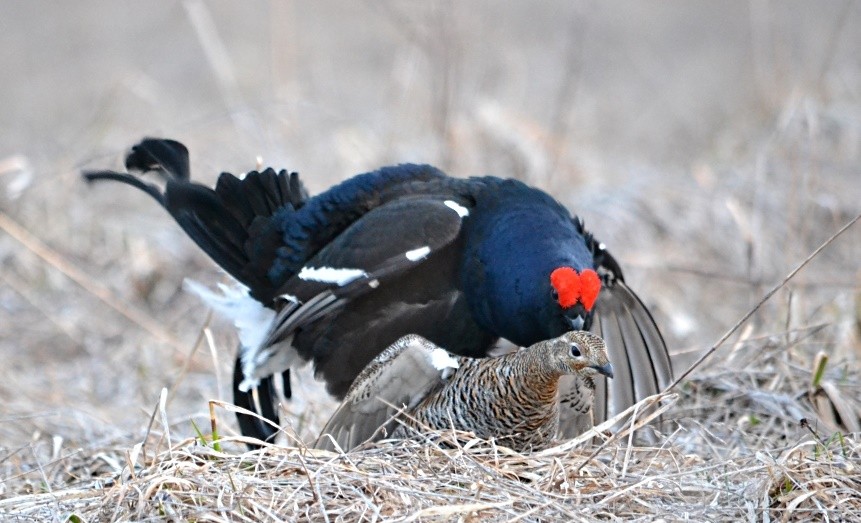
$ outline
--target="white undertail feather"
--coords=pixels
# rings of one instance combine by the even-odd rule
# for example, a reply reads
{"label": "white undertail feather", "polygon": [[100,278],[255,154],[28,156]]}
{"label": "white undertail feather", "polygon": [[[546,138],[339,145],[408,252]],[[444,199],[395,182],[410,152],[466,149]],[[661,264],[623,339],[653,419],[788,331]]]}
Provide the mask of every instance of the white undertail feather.
{"label": "white undertail feather", "polygon": [[250,296],[248,288],[238,283],[233,285],[217,284],[221,294],[214,292],[202,284],[191,279],[186,278],[183,285],[185,290],[194,294],[200,298],[215,311],[233,323],[237,330],[238,336],[243,349],[260,346],[275,316],[275,311],[265,307],[258,301]]}
{"label": "white undertail feather", "polygon": [[267,346],[241,347],[240,356],[244,378],[238,387],[240,391],[247,392],[259,384],[260,379],[280,373],[288,369],[300,367],[305,362],[300,358],[298,353],[292,345],[293,335],[275,344]]}
{"label": "white undertail feather", "polygon": [[[237,282],[232,285],[218,284],[219,294],[200,283],[190,279],[184,279],[184,289],[196,295],[216,312],[232,322],[236,328],[241,347],[240,356],[245,378],[238,388],[245,392],[258,385],[259,379],[290,368],[299,361],[298,354],[290,345],[291,338],[268,348],[262,346],[276,315],[275,311],[264,306],[249,295],[249,289]],[[283,296],[286,300],[295,302],[295,298],[291,296]]]}

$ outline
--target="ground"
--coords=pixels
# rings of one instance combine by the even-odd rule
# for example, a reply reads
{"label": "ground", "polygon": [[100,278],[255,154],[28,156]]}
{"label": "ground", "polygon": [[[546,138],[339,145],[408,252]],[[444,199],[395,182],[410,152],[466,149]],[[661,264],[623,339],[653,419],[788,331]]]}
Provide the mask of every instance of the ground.
{"label": "ground", "polygon": [[[262,164],[299,171],[314,193],[353,174],[400,162],[428,162],[458,176],[492,174],[519,178],[548,190],[577,213],[623,264],[627,279],[653,310],[668,339],[679,373],[716,342],[814,250],[859,214],[861,198],[861,2],[669,2],[612,4],[564,1],[506,5],[490,2],[141,2],[94,0],[69,7],[44,0],[0,4],[0,103],[0,360],[0,512],[37,520],[61,520],[77,510],[86,521],[150,517],[157,496],[141,497],[133,513],[86,513],[61,503],[71,488],[89,500],[115,501],[102,479],[134,485],[124,461],[139,442],[169,434],[173,445],[209,429],[209,399],[227,400],[235,340],[232,330],[181,288],[185,277],[212,284],[225,278],[152,200],[125,187],[89,187],[80,180],[80,168],[120,167],[123,151],[143,136],[173,137],[189,145],[194,179],[211,184],[220,171],[243,172]],[[672,420],[650,470],[630,469],[618,454],[600,454],[594,486],[611,514],[648,517],[650,512],[619,492],[686,492],[672,502],[648,504],[657,513],[718,518],[791,516],[792,493],[805,492],[798,470],[840,482],[842,466],[858,469],[859,353],[861,225],[855,224],[816,256],[684,380],[667,415]],[[543,476],[552,458],[511,465],[543,479],[525,487],[522,479],[486,480],[482,450],[457,469],[465,481],[489,481],[518,502],[464,495],[487,507],[432,513],[441,501],[425,483],[404,480],[417,494],[411,505],[396,495],[368,498],[379,516],[447,519],[471,513],[530,519],[566,515],[571,492]],[[286,416],[299,438],[311,439],[334,407],[307,371]],[[179,467],[199,459],[191,442],[168,455],[164,438],[140,464]],[[667,463],[692,467],[698,488],[661,483],[643,486],[650,472],[673,479]],[[834,506],[851,506],[837,489],[831,504],[812,495],[797,504],[841,519]],[[289,512],[325,519],[321,489]],[[737,497],[710,497],[721,462]],[[273,450],[258,459],[272,475],[292,454]],[[368,460],[420,452],[410,446],[369,450]],[[216,414],[222,435],[236,434],[232,413],[218,406]],[[233,464],[242,447],[227,445],[233,454],[212,458],[217,473]],[[551,499],[522,494],[547,480]],[[813,377],[819,352],[828,356],[822,380]],[[601,511],[578,514],[585,519],[608,517]],[[744,481],[745,466],[757,480]],[[643,473],[643,483],[625,479]]]}

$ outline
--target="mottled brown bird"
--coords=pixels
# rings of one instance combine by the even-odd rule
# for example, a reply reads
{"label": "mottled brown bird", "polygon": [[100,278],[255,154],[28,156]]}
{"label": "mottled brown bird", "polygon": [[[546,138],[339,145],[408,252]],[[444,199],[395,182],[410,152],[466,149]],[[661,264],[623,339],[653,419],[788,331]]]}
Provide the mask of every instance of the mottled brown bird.
{"label": "mottled brown bird", "polygon": [[[363,442],[387,437],[402,438],[410,436],[411,428],[454,429],[472,432],[483,439],[494,438],[500,443],[518,451],[544,448],[555,438],[560,426],[560,410],[567,427],[576,426],[583,430],[590,427],[594,388],[592,377],[601,374],[612,378],[612,368],[608,360],[605,342],[599,337],[586,331],[573,331],[560,336],[496,358],[477,358],[456,357],[416,334],[403,337],[374,359],[356,379],[341,405],[324,428],[316,444],[317,448],[351,450]],[[396,418],[400,409],[408,415],[401,418],[402,426]],[[568,379],[560,386],[560,378]]]}

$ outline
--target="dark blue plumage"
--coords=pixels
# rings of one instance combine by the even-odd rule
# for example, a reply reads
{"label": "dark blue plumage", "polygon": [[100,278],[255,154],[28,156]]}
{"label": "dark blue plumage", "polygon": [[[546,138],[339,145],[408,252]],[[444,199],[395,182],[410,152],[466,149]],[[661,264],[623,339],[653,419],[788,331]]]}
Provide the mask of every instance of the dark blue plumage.
{"label": "dark blue plumage", "polygon": [[[199,246],[232,276],[249,288],[249,295],[274,312],[262,344],[241,347],[234,378],[236,404],[249,409],[254,405],[249,388],[256,386],[264,416],[277,422],[272,378],[283,373],[289,384],[289,367],[309,359],[331,393],[342,398],[357,375],[376,355],[405,334],[417,334],[454,353],[476,357],[486,356],[501,337],[524,347],[575,329],[593,329],[605,338],[616,375],[609,397],[601,380],[596,385],[596,414],[600,418],[660,389],[671,380],[671,367],[664,342],[646,307],[624,283],[618,264],[569,211],[546,193],[515,180],[488,177],[457,179],[427,165],[400,165],[358,175],[310,199],[295,173],[267,171],[249,173],[242,179],[223,172],[214,191],[189,181],[187,150],[172,140],[144,139],[126,158],[129,171],[156,171],[167,181],[164,191],[129,174],[106,171],[84,173],[88,180],[110,179],[136,186],[160,202]],[[243,433],[264,439],[274,432],[254,418],[239,416]]]}
{"label": "dark blue plumage", "polygon": [[[471,180],[471,184],[480,185],[471,214],[463,229],[464,246],[461,262],[461,288],[466,291],[467,300],[478,324],[521,346],[528,346],[537,342],[558,336],[571,329],[563,311],[551,297],[552,290],[549,275],[557,267],[569,266],[576,270],[597,269],[595,247],[580,225],[566,209],[544,192],[527,186],[519,181],[488,177]],[[586,329],[591,317],[586,315]]]}

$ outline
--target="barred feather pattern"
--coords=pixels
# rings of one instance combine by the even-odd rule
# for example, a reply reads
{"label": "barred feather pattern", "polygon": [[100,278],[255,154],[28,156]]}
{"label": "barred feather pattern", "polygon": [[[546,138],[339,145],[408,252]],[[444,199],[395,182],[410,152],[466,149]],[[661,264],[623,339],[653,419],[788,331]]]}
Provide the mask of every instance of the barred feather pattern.
{"label": "barred feather pattern", "polygon": [[[564,401],[578,406],[577,410],[585,413],[591,410],[594,391],[592,376],[609,368],[605,343],[601,338],[588,332],[576,331],[497,358],[458,358],[459,368],[439,390],[430,394],[413,409],[405,425],[420,431],[422,427],[440,430],[451,428],[473,432],[476,436],[487,439],[494,438],[500,443],[519,451],[540,449],[548,446],[556,436],[559,426],[559,381],[562,376],[573,375],[576,383],[566,393]],[[411,430],[401,426],[392,435],[396,438],[408,437]],[[571,353],[576,343],[577,352]]]}

